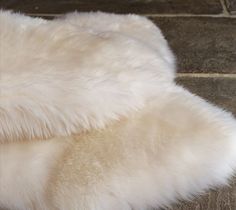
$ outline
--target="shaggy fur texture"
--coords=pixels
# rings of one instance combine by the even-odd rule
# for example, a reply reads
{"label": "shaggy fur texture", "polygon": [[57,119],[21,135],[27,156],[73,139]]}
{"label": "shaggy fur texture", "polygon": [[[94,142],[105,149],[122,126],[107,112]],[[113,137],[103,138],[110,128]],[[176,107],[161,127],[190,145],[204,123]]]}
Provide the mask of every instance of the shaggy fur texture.
{"label": "shaggy fur texture", "polygon": [[[4,23],[0,30],[11,31],[3,36],[9,43],[3,43],[4,51],[1,61],[1,88],[2,93],[0,102],[2,139],[0,147],[0,207],[16,210],[147,210],[167,205],[181,198],[189,198],[211,187],[227,183],[227,179],[233,174],[236,168],[236,122],[232,115],[208,103],[174,83],[173,57],[158,29],[146,19],[135,16],[123,16],[97,13],[93,14],[72,14],[63,19],[48,22],[40,19],[33,19],[19,15],[2,12],[0,21]],[[44,141],[28,140],[34,136],[46,135],[49,133],[55,137]],[[8,140],[8,137],[21,135],[29,136],[21,141]],[[16,52],[14,59],[6,54]],[[79,134],[59,137],[57,137],[75,132]],[[72,27],[73,35],[67,36]],[[19,103],[24,109],[17,110]],[[45,123],[45,127],[38,128],[37,126]],[[52,39],[52,49],[48,47]],[[54,129],[49,131],[48,124]],[[80,128],[88,130],[82,133]],[[108,127],[102,128],[104,123]]]}
{"label": "shaggy fur texture", "polygon": [[166,42],[158,28],[145,18],[134,15],[122,16],[100,13],[70,14],[63,18],[52,21],[48,21],[2,11],[0,15],[1,33],[0,41],[1,57],[0,65],[1,77],[0,89],[1,93],[0,100],[0,141],[10,141],[25,138],[44,138],[56,135],[68,135],[92,128],[102,128],[111,121],[126,116],[132,111],[142,108],[148,100],[166,89],[172,81],[174,76],[174,58],[168,47]]}

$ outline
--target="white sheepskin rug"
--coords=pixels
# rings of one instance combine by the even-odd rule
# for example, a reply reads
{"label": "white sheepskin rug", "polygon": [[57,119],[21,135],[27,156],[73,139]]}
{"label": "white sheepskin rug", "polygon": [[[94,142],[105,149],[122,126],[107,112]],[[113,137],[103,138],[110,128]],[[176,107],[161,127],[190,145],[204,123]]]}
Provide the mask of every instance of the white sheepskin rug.
{"label": "white sheepskin rug", "polygon": [[135,15],[121,16],[100,13],[70,14],[63,18],[52,21],[48,21],[2,11],[0,15],[1,35],[0,39],[1,45],[1,79],[0,88],[1,92],[0,105],[0,139],[10,140],[26,136],[31,138],[38,137],[47,137],[55,135],[66,135],[79,132],[93,128],[102,128],[113,120],[117,120],[133,111],[142,108],[148,100],[168,89],[174,77],[174,59],[159,29],[152,23],[146,19]]}
{"label": "white sheepskin rug", "polygon": [[119,15],[100,13],[72,13],[51,21],[26,16],[5,11],[0,11],[0,207],[12,210],[147,210],[167,206],[180,199],[188,199],[209,189],[226,183],[236,170],[236,121],[231,114],[207,102],[175,84],[175,60],[160,30],[146,18],[134,15]]}

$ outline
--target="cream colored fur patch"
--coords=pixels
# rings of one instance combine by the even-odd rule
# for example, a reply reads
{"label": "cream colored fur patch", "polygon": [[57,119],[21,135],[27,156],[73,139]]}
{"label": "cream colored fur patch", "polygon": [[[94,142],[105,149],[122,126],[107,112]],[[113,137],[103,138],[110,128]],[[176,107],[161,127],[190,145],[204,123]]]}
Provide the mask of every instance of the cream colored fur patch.
{"label": "cream colored fur patch", "polygon": [[97,13],[70,14],[56,20],[48,21],[0,11],[0,47],[1,53],[0,67],[1,73],[0,94],[0,208],[15,210],[148,210],[165,206],[182,199],[188,199],[203,192],[207,189],[227,183],[228,179],[236,172],[236,121],[231,114],[207,102],[174,83],[174,58],[159,29],[145,18],[133,15],[120,15]]}
{"label": "cream colored fur patch", "polygon": [[1,45],[0,70],[1,74],[0,83],[0,142],[13,141],[25,138],[47,138],[51,136],[63,136],[78,133],[93,128],[102,128],[110,122],[128,116],[130,112],[137,110],[145,106],[146,102],[156,95],[161,93],[167,88],[174,78],[174,58],[160,30],[150,21],[143,17],[132,15],[116,15],[100,13],[94,13],[70,14],[62,18],[49,21],[38,18],[32,18],[17,14],[1,11],[0,16],[1,32],[0,41]]}

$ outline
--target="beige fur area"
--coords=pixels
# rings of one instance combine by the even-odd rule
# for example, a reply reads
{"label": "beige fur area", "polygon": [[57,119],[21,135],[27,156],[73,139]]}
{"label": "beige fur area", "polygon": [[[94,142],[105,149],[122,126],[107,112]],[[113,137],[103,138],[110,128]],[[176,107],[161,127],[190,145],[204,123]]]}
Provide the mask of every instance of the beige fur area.
{"label": "beige fur area", "polygon": [[130,117],[101,130],[95,130],[79,135],[43,141],[5,144],[1,145],[0,154],[1,165],[0,176],[1,183],[0,196],[0,204],[11,209],[39,209],[50,210],[57,209],[64,210],[68,209],[75,210],[121,210],[141,210],[168,205],[177,199],[188,198],[213,186],[217,186],[225,183],[236,167],[236,124],[232,116],[194,96],[181,88],[176,87],[174,91],[164,95],[161,101],[156,99],[152,101],[141,111],[134,114]]}
{"label": "beige fur area", "polygon": [[[138,16],[128,16],[98,13],[80,14],[74,13],[51,22],[40,19],[34,19],[21,15],[0,11],[1,48],[0,67],[1,73],[0,120],[0,207],[12,210],[147,210],[172,204],[180,199],[188,199],[203,192],[207,189],[225,184],[236,170],[236,121],[231,114],[207,102],[174,83],[174,59],[159,29],[146,19]],[[15,53],[13,57],[9,56],[8,52]],[[22,37],[22,44],[16,36]]]}
{"label": "beige fur area", "polygon": [[127,116],[132,112],[144,107],[147,101],[167,88],[174,78],[174,57],[169,49],[166,41],[158,28],[150,21],[143,17],[132,15],[115,15],[100,13],[72,13],[62,18],[51,21],[29,17],[0,10],[1,35],[0,40],[1,45],[0,70],[1,74],[0,83],[0,142],[13,141],[23,139],[46,138],[58,135],[62,136],[79,133],[92,128],[102,128],[111,122]]}
{"label": "beige fur area", "polygon": [[[227,129],[235,129],[236,123],[233,127],[223,124],[218,120],[230,117],[213,109],[206,114],[204,108],[200,108],[202,100],[180,91],[167,96],[173,99],[169,102],[159,103],[153,101],[140,113],[103,131],[96,131],[84,136],[73,138],[74,147],[68,151],[58,168],[60,172],[56,181],[52,187],[52,200],[57,204],[57,208],[82,209],[122,209],[126,210],[137,209],[141,210],[166,205],[178,198],[188,198],[192,195],[201,192],[211,186],[225,183],[228,174],[232,173],[236,158],[236,151],[235,133],[228,133]],[[192,99],[196,104],[189,110],[187,103],[193,104]],[[174,124],[175,119],[179,119],[178,125]],[[64,194],[69,195],[68,199],[64,199]],[[215,118],[210,119],[211,115],[216,114]],[[204,118],[200,115],[205,113]]]}

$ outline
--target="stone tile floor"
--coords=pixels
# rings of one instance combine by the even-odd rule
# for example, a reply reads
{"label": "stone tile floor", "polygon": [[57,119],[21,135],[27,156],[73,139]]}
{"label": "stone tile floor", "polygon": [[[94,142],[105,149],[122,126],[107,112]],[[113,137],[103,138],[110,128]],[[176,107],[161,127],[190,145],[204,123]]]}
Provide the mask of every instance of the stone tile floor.
{"label": "stone tile floor", "polygon": [[[233,113],[236,117],[236,0],[124,0],[120,1],[116,0],[93,0],[89,1],[85,0],[43,0],[0,0],[0,8],[11,9],[16,11],[20,11],[33,16],[41,16],[47,18],[51,18],[59,15],[63,13],[76,10],[81,11],[102,11],[120,13],[134,13],[147,16],[157,24],[163,31],[166,37],[177,56],[178,64],[178,76],[176,82],[188,88],[193,92]],[[191,201],[185,202],[175,205],[171,208],[165,208],[165,210],[236,210],[236,178],[231,181],[230,186],[209,191],[205,194]]]}

